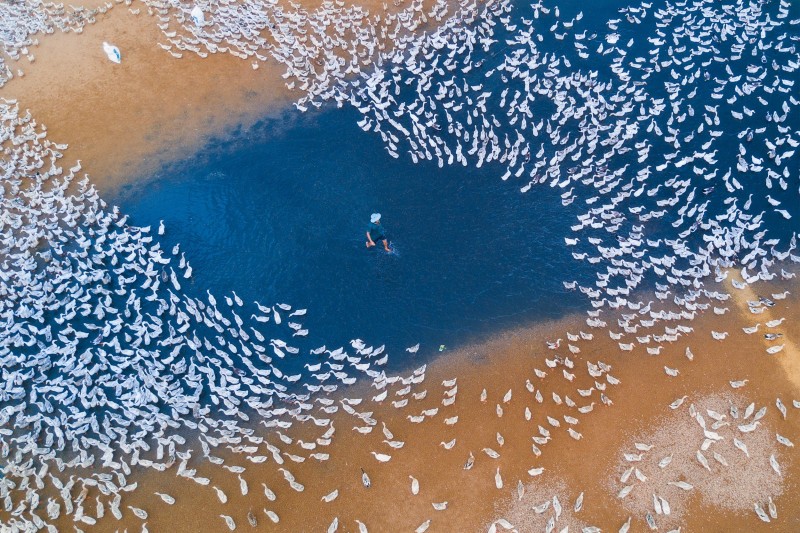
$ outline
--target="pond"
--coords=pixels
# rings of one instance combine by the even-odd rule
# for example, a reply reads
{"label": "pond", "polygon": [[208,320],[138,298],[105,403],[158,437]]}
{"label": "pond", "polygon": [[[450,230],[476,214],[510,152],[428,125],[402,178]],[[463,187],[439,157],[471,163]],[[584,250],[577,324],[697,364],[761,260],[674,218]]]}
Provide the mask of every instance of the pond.
{"label": "pond", "polygon": [[[477,169],[458,166],[440,168],[431,162],[413,164],[407,156],[396,160],[383,149],[379,137],[357,129],[354,110],[330,109],[299,120],[283,117],[267,119],[251,131],[212,143],[195,159],[175,163],[154,176],[144,176],[144,185],[128,187],[114,199],[138,226],[166,222],[165,247],[178,243],[195,270],[188,291],[200,296],[207,288],[219,295],[234,290],[240,297],[268,304],[280,301],[309,310],[303,324],[310,329],[309,341],[336,347],[354,338],[399,349],[422,341],[424,349],[473,342],[495,332],[580,310],[585,303],[580,294],[565,290],[561,280],[588,276],[591,270],[574,261],[563,241],[577,212],[561,206],[560,191],[545,186],[523,195],[515,184],[502,181],[496,167]],[[365,233],[371,212],[380,212],[395,253],[365,249]]]}

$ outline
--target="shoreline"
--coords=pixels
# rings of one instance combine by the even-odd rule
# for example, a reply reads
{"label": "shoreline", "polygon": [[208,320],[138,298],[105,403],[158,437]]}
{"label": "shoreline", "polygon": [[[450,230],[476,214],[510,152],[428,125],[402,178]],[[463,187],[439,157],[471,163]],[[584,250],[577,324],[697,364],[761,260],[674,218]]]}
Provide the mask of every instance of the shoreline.
{"label": "shoreline", "polygon": [[[325,463],[309,459],[299,464],[289,460],[301,440],[312,442],[324,429],[306,425],[280,431],[292,444],[281,443],[274,432],[256,428],[256,433],[281,449],[286,457],[283,468],[287,468],[306,489],[299,493],[290,489],[271,457],[264,464],[253,464],[241,455],[220,448],[213,454],[224,457],[226,465],[242,465],[250,493],[241,496],[238,476],[211,465],[196,453],[189,466],[212,480],[207,488],[186,482],[172,483],[174,472],[143,471],[138,477],[141,489],[126,497],[127,503],[151,511],[148,525],[154,530],[192,531],[202,524],[224,524],[218,514],[232,515],[237,524],[245,524],[248,511],[255,513],[260,528],[274,527],[262,509],[274,510],[281,519],[278,527],[304,531],[324,530],[335,517],[346,530],[356,529],[355,518],[367,524],[370,531],[411,530],[431,518],[431,530],[485,531],[493,519],[510,516],[509,507],[517,498],[517,481],[524,483],[530,498],[548,492],[570,495],[565,508],[583,491],[585,510],[569,519],[615,531],[629,515],[608,485],[618,474],[616,463],[632,441],[645,438],[675,413],[666,406],[680,396],[689,395],[688,403],[710,397],[732,395],[767,407],[765,434],[776,431],[796,441],[800,432],[800,420],[790,402],[797,391],[775,355],[758,366],[760,339],[731,329],[749,323],[750,317],[733,310],[724,317],[708,312],[694,321],[695,333],[667,346],[660,356],[621,353],[604,329],[593,329],[594,340],[579,342],[579,354],[548,350],[545,341],[582,328],[582,315],[499,333],[490,341],[447,352],[427,364],[426,380],[410,389],[413,394],[427,391],[425,397],[399,409],[391,406],[401,385],[390,386],[389,398],[379,403],[370,399],[379,392],[365,380],[337,392],[332,398],[362,398],[355,410],[371,412],[378,424],[365,436],[351,428],[365,424],[341,412],[331,416],[336,433],[331,446],[317,449],[331,455]],[[770,525],[760,523],[750,508],[737,511],[724,507],[717,508],[698,492],[681,501],[680,524],[690,530],[729,530],[745,526],[751,531],[775,531]],[[798,472],[787,449],[780,447],[782,495],[774,497],[784,526],[796,521]],[[586,361],[611,365],[610,373],[622,383],[608,386],[605,393],[614,405],[604,407],[596,392],[586,399],[574,391],[605,379],[586,375]],[[578,418],[579,441],[569,437],[564,429],[549,426],[545,417],[572,414]],[[541,458],[531,453],[531,438],[538,424],[550,428],[552,441],[540,447]],[[557,353],[574,361],[574,382],[561,377],[562,365],[552,369],[545,362]],[[570,397],[579,405],[595,402],[592,412],[579,415],[549,397],[555,392],[562,398]],[[788,406],[791,415],[783,422],[773,404],[776,393]],[[387,447],[383,424],[405,445],[398,450]],[[437,407],[440,411],[419,425],[406,418]],[[168,510],[152,491],[168,492],[179,502]],[[731,331],[732,338],[719,342],[709,334],[723,325]],[[457,390],[452,407],[441,404],[455,377]],[[543,403],[536,402],[524,383],[529,379],[544,396]],[[369,473],[373,486],[366,490],[360,484],[360,467]],[[409,491],[409,475],[419,479],[421,490],[416,497]],[[371,451],[392,455],[389,463],[380,463],[369,455]],[[747,386],[733,391],[728,382],[735,379],[749,379]],[[278,496],[274,503],[264,498],[262,481]],[[218,486],[230,499],[222,505],[211,487]],[[470,452],[475,456],[475,466],[468,472],[462,468]],[[318,501],[333,490],[340,491],[332,504]],[[680,369],[679,377],[664,376],[664,365]],[[797,310],[798,299],[785,300],[784,311]],[[482,448],[492,448],[501,454],[497,460],[487,457]],[[494,478],[498,467],[505,485],[498,491]],[[643,516],[634,516],[634,530],[645,528]],[[448,501],[447,510],[435,511],[430,504]],[[531,468],[545,468],[543,473],[532,478],[526,471]],[[446,450],[440,442],[455,438],[453,449]],[[688,345],[696,357],[690,362],[683,353]],[[445,418],[459,416],[455,425],[443,424]],[[533,373],[537,368],[549,374],[542,380]],[[526,406],[534,413],[530,422],[523,415]],[[127,527],[136,526],[137,518],[122,522]],[[391,501],[393,512],[386,512],[385,502]],[[484,388],[487,392],[486,402],[479,400]],[[797,335],[795,326],[785,336]]]}
{"label": "shoreline", "polygon": [[[189,157],[215,136],[223,136],[233,128],[247,129],[266,116],[280,112],[289,105],[293,97],[280,76],[282,67],[273,61],[254,71],[249,63],[220,53],[204,58],[190,54],[176,60],[156,45],[163,39],[154,18],[144,12],[133,16],[125,5],[119,4],[79,35],[71,32],[47,35],[34,50],[36,62],[24,65],[25,75],[11,80],[0,91],[4,98],[18,100],[21,109],[29,109],[37,122],[46,125],[50,141],[70,144],[64,159],[70,166],[81,159],[83,170],[104,195],[155,172],[163,165]],[[121,64],[114,64],[104,56],[102,41],[114,42],[120,49],[123,57]],[[133,6],[143,11],[147,7],[136,1]]]}

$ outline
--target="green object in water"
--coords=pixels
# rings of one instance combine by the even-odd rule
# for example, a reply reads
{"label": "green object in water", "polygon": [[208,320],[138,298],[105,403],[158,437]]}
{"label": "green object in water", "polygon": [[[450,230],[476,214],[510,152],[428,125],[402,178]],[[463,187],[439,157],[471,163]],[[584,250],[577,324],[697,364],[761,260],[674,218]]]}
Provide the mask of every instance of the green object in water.
{"label": "green object in water", "polygon": [[441,352],[445,350],[446,348],[447,347],[443,344],[439,346],[439,351]]}

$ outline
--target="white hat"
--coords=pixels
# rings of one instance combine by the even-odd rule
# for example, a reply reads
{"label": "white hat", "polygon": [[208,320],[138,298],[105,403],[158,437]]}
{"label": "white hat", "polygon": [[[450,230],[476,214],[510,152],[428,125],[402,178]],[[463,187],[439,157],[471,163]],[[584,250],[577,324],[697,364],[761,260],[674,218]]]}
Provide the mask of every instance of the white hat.
{"label": "white hat", "polygon": [[381,214],[379,213],[373,213],[370,218],[370,222],[372,223],[376,223],[380,220],[381,216]]}

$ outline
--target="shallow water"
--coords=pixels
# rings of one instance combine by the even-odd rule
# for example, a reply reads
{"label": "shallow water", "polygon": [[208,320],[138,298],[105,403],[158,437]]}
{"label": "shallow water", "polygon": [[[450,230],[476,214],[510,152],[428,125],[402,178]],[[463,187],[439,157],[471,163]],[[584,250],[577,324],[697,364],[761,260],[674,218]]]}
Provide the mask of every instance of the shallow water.
{"label": "shallow water", "polygon": [[[178,242],[195,269],[194,284],[219,294],[234,290],[245,300],[280,301],[310,309],[304,323],[314,337],[334,345],[360,336],[368,343],[388,342],[391,349],[423,342],[423,351],[472,341],[492,331],[529,323],[532,319],[554,318],[579,309],[583,298],[565,290],[561,282],[566,271],[573,277],[587,274],[564,247],[563,238],[575,214],[561,206],[558,192],[543,187],[535,197],[523,195],[513,186],[500,180],[492,170],[415,164],[404,158],[395,161],[381,147],[380,139],[357,128],[353,111],[332,109],[287,127],[286,119],[265,121],[255,130],[209,146],[197,159],[181,162],[163,170],[143,187],[128,187],[115,199],[136,225],[157,225],[162,217],[166,223],[165,248]],[[366,224],[372,211],[379,211],[396,254],[364,248]]]}

